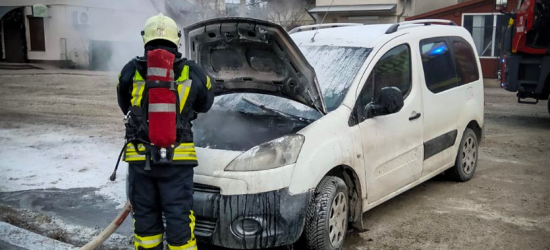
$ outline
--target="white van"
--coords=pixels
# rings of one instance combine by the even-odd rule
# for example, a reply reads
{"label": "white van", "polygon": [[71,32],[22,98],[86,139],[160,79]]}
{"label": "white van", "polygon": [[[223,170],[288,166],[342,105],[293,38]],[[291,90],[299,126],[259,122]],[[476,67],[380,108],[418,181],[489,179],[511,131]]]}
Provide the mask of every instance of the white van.
{"label": "white van", "polygon": [[311,250],[342,249],[348,227],[363,229],[362,213],[443,172],[455,181],[468,181],[474,175],[478,156],[478,146],[483,134],[484,102],[481,68],[471,35],[463,28],[445,20],[422,20],[390,25],[353,25],[312,27],[289,34],[279,26],[268,22],[239,18],[226,18],[206,21],[188,27],[185,31],[186,55],[197,61],[211,77],[217,97],[213,109],[194,121],[194,136],[200,165],[195,169],[194,208],[196,219],[195,236],[202,242],[232,248],[266,248],[296,243],[300,239]]}

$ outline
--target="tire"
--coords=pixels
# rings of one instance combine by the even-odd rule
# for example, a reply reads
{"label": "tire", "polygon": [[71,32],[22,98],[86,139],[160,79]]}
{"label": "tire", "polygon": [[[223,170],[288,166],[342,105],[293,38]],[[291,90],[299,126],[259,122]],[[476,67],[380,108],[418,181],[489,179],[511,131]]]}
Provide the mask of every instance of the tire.
{"label": "tire", "polygon": [[550,115],[550,95],[549,95],[547,104],[547,108]]}
{"label": "tire", "polygon": [[455,165],[453,167],[446,171],[446,173],[450,178],[452,180],[460,182],[465,182],[470,180],[473,176],[477,167],[478,157],[478,139],[476,135],[472,129],[467,128],[464,133],[461,141],[459,146],[458,153],[456,159]]}
{"label": "tire", "polygon": [[339,250],[343,249],[344,241],[348,227],[349,211],[349,199],[347,187],[344,181],[340,178],[332,176],[328,176],[323,178],[319,185],[316,188],[313,200],[310,202],[306,216],[306,222],[304,236],[307,249],[312,250]]}

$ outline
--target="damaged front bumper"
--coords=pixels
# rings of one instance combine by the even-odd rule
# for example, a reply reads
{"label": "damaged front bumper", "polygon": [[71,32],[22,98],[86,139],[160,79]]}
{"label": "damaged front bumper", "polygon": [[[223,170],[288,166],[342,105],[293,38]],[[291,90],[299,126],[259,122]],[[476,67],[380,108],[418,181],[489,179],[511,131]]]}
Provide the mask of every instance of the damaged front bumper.
{"label": "damaged front bumper", "polygon": [[220,195],[220,188],[195,183],[194,194],[194,204],[193,208],[196,218],[195,234],[199,242],[230,248],[249,249],[268,248],[291,244],[297,241],[301,234],[304,226],[307,207],[313,192],[291,195],[287,188],[263,193],[238,195]]}

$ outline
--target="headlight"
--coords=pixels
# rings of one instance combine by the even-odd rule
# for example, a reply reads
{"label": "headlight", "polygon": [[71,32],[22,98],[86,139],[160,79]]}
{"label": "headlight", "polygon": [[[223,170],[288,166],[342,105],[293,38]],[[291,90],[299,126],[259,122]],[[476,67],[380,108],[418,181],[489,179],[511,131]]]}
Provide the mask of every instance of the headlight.
{"label": "headlight", "polygon": [[281,137],[271,141],[258,145],[243,153],[235,159],[226,167],[225,171],[256,171],[272,169],[295,163],[299,155],[302,146],[305,139],[303,135],[294,134]]}

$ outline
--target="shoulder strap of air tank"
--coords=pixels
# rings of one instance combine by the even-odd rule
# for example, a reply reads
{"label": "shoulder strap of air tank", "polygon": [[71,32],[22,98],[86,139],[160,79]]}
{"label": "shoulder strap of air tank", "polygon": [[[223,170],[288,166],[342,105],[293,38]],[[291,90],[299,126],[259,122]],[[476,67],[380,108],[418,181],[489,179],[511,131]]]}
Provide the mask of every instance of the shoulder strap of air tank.
{"label": "shoulder strap of air tank", "polygon": [[[147,109],[146,105],[138,107],[132,106],[131,105],[132,113],[136,115],[141,118],[134,121],[134,125],[138,126],[138,131],[142,131],[144,133],[148,136],[147,114]],[[145,82],[147,77],[146,72],[146,67],[144,67],[147,61],[139,57],[137,57],[132,60],[133,64],[136,69],[136,72],[134,76],[134,80],[142,81]],[[148,98],[147,91],[143,91],[141,99],[141,103],[148,103]]]}
{"label": "shoulder strap of air tank", "polygon": [[180,77],[182,69],[184,65],[184,61],[180,59],[176,59],[174,63],[174,69],[173,67],[174,73],[174,80],[176,80]]}
{"label": "shoulder strap of air tank", "polygon": [[[175,79],[178,84],[183,84],[183,82],[189,79],[189,65],[186,64],[187,60],[181,60],[178,64],[177,68],[175,68],[176,72],[177,72],[175,77],[178,77]],[[176,113],[180,116],[178,119],[178,132],[183,133],[185,134],[190,133],[190,129],[189,122],[191,114],[192,111],[187,113],[182,113],[178,112]],[[178,95],[178,108],[180,105],[179,100],[180,98],[178,93]],[[185,140],[185,138],[181,137],[182,140]],[[182,141],[177,142],[181,144]],[[181,135],[179,136],[183,136],[185,135]]]}
{"label": "shoulder strap of air tank", "polygon": [[137,73],[138,71],[140,75],[142,80],[140,81],[145,81],[145,80],[147,76],[146,66],[143,65],[146,65],[147,61],[141,58],[137,57],[132,60],[132,62],[133,64],[136,69]]}
{"label": "shoulder strap of air tank", "polygon": [[180,83],[188,79],[189,79],[189,66],[186,64],[187,60],[180,60],[176,65],[174,68],[175,74],[175,81]]}

